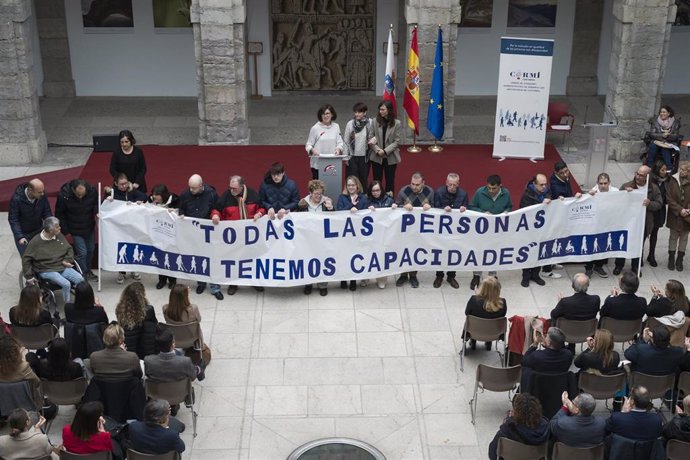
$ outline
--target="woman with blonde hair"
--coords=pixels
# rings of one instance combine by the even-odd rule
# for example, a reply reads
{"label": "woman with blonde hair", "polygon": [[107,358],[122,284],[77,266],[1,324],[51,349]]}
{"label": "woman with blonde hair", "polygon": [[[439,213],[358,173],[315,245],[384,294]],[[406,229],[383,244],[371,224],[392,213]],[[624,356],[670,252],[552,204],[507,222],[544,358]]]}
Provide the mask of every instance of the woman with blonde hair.
{"label": "woman with blonde hair", "polygon": [[125,342],[127,350],[136,353],[141,360],[146,356],[152,354],[156,354],[155,343],[156,327],[158,323],[153,306],[147,301],[144,285],[140,282],[133,282],[125,287],[116,308],[116,315],[118,323],[121,325],[125,332]]}
{"label": "woman with blonde hair", "polygon": [[16,306],[11,307],[9,314],[11,324],[22,326],[36,326],[48,323],[52,323],[52,318],[49,311],[43,307],[40,288],[36,284],[32,284],[25,287],[21,290],[19,302]]}
{"label": "woman with blonde hair", "polygon": [[594,337],[588,337],[586,341],[588,346],[586,350],[575,358],[574,365],[580,369],[580,372],[587,372],[601,374],[612,374],[622,371],[618,368],[620,361],[619,353],[613,350],[614,343],[612,333],[606,329],[598,329],[595,333]]}
{"label": "woman with blonde hair", "polygon": [[[493,319],[505,317],[507,312],[507,304],[505,299],[500,296],[501,292],[501,285],[497,278],[493,276],[489,276],[480,283],[476,290],[476,294],[470,297],[467,303],[465,311],[466,316],[473,316],[485,319]],[[469,332],[466,337],[470,339],[470,349],[476,349],[476,340],[470,338]],[[486,342],[485,346],[487,350],[491,350],[491,342]]]}

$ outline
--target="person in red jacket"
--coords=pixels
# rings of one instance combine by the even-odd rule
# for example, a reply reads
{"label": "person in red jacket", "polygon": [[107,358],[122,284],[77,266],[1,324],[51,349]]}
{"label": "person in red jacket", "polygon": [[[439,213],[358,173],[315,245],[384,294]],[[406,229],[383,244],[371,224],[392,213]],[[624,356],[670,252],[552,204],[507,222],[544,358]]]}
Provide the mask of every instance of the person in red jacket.
{"label": "person in red jacket", "polygon": [[[229,188],[220,197],[217,203],[216,208],[211,211],[211,218],[214,225],[216,225],[222,220],[231,220],[252,219],[256,220],[266,214],[266,210],[262,207],[259,194],[254,190],[246,186],[243,177],[238,175],[232,175],[229,181]],[[234,295],[237,291],[238,285],[229,285],[227,291],[228,295]],[[265,288],[258,286],[254,286],[255,290],[262,292]]]}

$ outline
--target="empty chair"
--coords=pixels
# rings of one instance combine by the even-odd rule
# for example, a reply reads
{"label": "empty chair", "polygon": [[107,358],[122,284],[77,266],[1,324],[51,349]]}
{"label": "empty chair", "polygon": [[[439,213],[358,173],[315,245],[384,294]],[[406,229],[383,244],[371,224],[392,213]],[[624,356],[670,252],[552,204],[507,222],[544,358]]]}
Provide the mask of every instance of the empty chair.
{"label": "empty chair", "polygon": [[669,439],[666,445],[666,458],[669,460],[687,460],[690,450],[690,443],[685,442],[675,439]]}
{"label": "empty chair", "polygon": [[556,321],[556,325],[564,334],[568,343],[571,344],[581,343],[585,342],[588,337],[593,337],[597,328],[597,322],[596,318],[589,320],[580,321],[576,320],[570,320],[563,318],[558,318]]}
{"label": "empty chair", "polygon": [[642,319],[636,320],[621,320],[609,317],[601,317],[599,327],[601,329],[606,329],[610,331],[613,336],[614,342],[620,342],[624,343],[633,340],[637,334],[639,334],[642,329]]}
{"label": "empty chair", "polygon": [[194,408],[195,398],[191,379],[185,379],[169,382],[162,382],[146,379],[145,382],[145,389],[147,397],[157,399],[166,400],[171,406],[183,403],[192,411],[193,435],[195,438],[197,434],[196,428],[197,420],[198,415]]}
{"label": "empty chair", "polygon": [[547,443],[540,445],[528,445],[503,437],[498,440],[497,454],[499,459],[508,460],[535,460],[546,459],[547,451]]}
{"label": "empty chair", "polygon": [[587,448],[578,448],[569,446],[560,442],[555,442],[552,455],[552,460],[604,460],[605,456],[605,446],[603,443]]}
{"label": "empty chair", "polygon": [[614,397],[617,392],[623,390],[626,382],[626,376],[622,371],[620,374],[608,375],[599,375],[586,372],[581,372],[579,375],[579,383],[578,381],[579,390],[591,394],[595,399],[604,400]]}
{"label": "empty chair", "polygon": [[503,392],[507,390],[510,401],[510,392],[514,391],[518,388],[521,377],[521,365],[504,368],[500,368],[479,364],[476,371],[475,383],[473,396],[469,403],[471,408],[472,422],[474,425],[476,413],[478,389],[496,392]]}
{"label": "empty chair", "polygon": [[127,456],[126,456],[128,460],[179,460],[180,457],[177,451],[171,451],[164,454],[148,454],[139,452],[130,448],[127,451]]}
{"label": "empty chair", "polygon": [[52,324],[47,323],[39,326],[24,326],[12,325],[11,327],[13,336],[26,348],[29,350],[36,350],[46,348],[52,339],[58,336],[58,329]]}
{"label": "empty chair", "polygon": [[504,341],[503,354],[496,345],[496,351],[501,359],[502,366],[506,355],[505,348],[505,339],[507,324],[507,318],[485,319],[468,315],[464,327],[462,349],[460,353],[461,361],[461,370],[464,371],[464,357],[469,333],[472,339],[480,341],[489,342],[496,341],[500,339]]}
{"label": "empty chair", "polygon": [[112,455],[110,451],[104,451],[88,454],[78,454],[69,452],[65,450],[61,450],[59,453],[60,460],[112,460]]}
{"label": "empty chair", "polygon": [[[43,395],[56,405],[75,405],[80,403],[88,385],[87,379],[83,377],[74,380],[62,381],[52,381],[41,378],[41,388]],[[48,434],[53,420],[47,422],[45,433]]]}
{"label": "empty chair", "polygon": [[681,391],[686,395],[690,394],[690,371],[685,371],[680,373],[677,386],[677,390],[680,392]]}
{"label": "empty chair", "polygon": [[630,387],[632,388],[639,385],[644,386],[648,391],[651,399],[655,399],[659,398],[667,402],[673,402],[665,398],[666,394],[674,389],[675,383],[675,373],[660,376],[650,375],[634,371],[631,375],[631,382]]}

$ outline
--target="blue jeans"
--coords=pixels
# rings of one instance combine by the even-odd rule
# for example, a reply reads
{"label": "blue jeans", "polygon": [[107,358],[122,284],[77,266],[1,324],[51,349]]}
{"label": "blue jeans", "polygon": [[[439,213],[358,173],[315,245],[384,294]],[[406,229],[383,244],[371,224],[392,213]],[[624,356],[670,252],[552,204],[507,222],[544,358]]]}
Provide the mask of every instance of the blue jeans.
{"label": "blue jeans", "polygon": [[654,164],[657,156],[660,152],[662,154],[664,163],[666,164],[667,169],[670,173],[672,170],[672,153],[671,149],[662,148],[651,142],[649,146],[647,165],[653,169]]}
{"label": "blue jeans", "polygon": [[94,232],[86,236],[81,236],[73,235],[74,248],[75,252],[75,257],[83,273],[86,274],[91,270],[91,261],[92,261],[95,248],[95,243]]}
{"label": "blue jeans", "polygon": [[65,303],[70,302],[71,298],[71,291],[70,293],[71,284],[77,284],[85,280],[84,279],[79,272],[71,268],[67,268],[61,272],[42,272],[37,274],[41,279],[49,281],[58,285],[61,287],[62,295]]}

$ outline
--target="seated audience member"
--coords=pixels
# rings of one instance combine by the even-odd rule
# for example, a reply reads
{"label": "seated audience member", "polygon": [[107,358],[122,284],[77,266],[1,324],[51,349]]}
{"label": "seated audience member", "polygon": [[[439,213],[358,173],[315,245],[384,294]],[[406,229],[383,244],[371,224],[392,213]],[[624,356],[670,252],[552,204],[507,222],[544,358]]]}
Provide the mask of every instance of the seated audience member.
{"label": "seated audience member", "polygon": [[[157,184],[151,189],[151,193],[149,197],[149,203],[154,205],[171,211],[179,209],[179,197],[175,194],[170,192],[166,185],[162,184]],[[156,285],[156,289],[162,289],[167,284],[170,289],[176,284],[176,278],[171,276],[159,274],[158,277],[159,281]]]}
{"label": "seated audience member", "polygon": [[574,365],[579,368],[581,372],[587,372],[606,375],[621,372],[619,368],[620,358],[618,352],[613,350],[614,343],[612,333],[605,329],[597,329],[593,338],[588,336],[587,341],[588,348],[582,353],[577,356],[574,361]]}
{"label": "seated audience member", "polygon": [[184,452],[185,445],[178,432],[170,425],[171,415],[171,407],[167,401],[158,399],[153,399],[148,401],[144,407],[143,414],[144,421],[134,421],[128,425],[129,440],[131,444],[131,448],[141,453],[153,455],[157,455],[164,454],[171,451]]}
{"label": "seated audience member", "polygon": [[[309,194],[299,201],[298,206],[298,211],[303,212],[317,212],[317,213],[334,211],[334,206],[331,199],[324,195],[326,188],[325,184],[319,180],[310,180],[308,186]],[[317,285],[321,296],[326,296],[328,293],[328,282],[319,282]],[[310,295],[312,291],[312,284],[308,284],[304,286],[304,295]]]}
{"label": "seated audience member", "polygon": [[664,326],[658,325],[651,332],[649,328],[645,328],[642,337],[642,341],[634,344],[625,350],[624,354],[626,359],[630,361],[632,370],[651,375],[664,375],[675,373],[684,355],[684,350],[679,347],[670,347],[670,333]]}
{"label": "seated audience member", "polygon": [[65,316],[67,322],[75,323],[84,325],[97,323],[108,324],[109,320],[104,308],[95,297],[93,290],[90,284],[86,282],[81,282],[75,288],[75,297],[74,302],[65,304]]}
{"label": "seated audience member", "polygon": [[156,335],[156,345],[159,353],[155,355],[149,355],[144,360],[145,370],[145,374],[148,379],[163,382],[179,381],[185,378],[203,380],[205,377],[204,371],[201,366],[195,366],[189,357],[177,355],[175,351],[175,345],[173,333],[168,329],[163,329]]}
{"label": "seated audience member", "polygon": [[[505,299],[500,297],[501,291],[501,285],[497,278],[490,276],[481,282],[477,290],[476,294],[470,297],[467,303],[465,311],[466,316],[470,315],[485,319],[492,319],[505,317],[507,312],[507,304]],[[467,335],[470,340],[470,349],[476,349],[476,340],[471,339],[469,332]],[[486,342],[485,346],[487,350],[491,350],[491,342]]]}
{"label": "seated audience member", "polygon": [[22,257],[23,274],[29,284],[35,282],[34,275],[56,284],[60,286],[65,304],[71,300],[71,285],[84,281],[80,273],[73,268],[75,261],[72,247],[61,233],[59,220],[54,217],[48,217],[43,221],[43,230],[30,241]]}
{"label": "seated audience member", "polygon": [[[533,335],[533,343],[524,354],[522,362],[522,381],[525,385],[525,389],[529,387],[532,372],[557,374],[564,373],[568,371],[573,360],[573,353],[564,346],[565,342],[565,336],[559,328],[555,327],[551,327],[543,337],[536,329]],[[541,344],[544,348],[539,351],[538,347]]]}
{"label": "seated audience member", "polygon": [[664,422],[662,416],[657,412],[653,410],[652,402],[649,394],[646,388],[642,386],[636,386],[632,391],[630,397],[625,399],[621,412],[613,412],[606,422],[606,433],[618,435],[631,440],[640,441],[651,441],[661,436]]}
{"label": "seated audience member", "polygon": [[[672,149],[664,145],[664,143],[675,143],[679,141],[680,122],[680,118],[676,119],[673,109],[667,105],[661,105],[658,116],[650,119],[651,131],[648,132],[651,142],[649,142],[647,163],[650,168],[654,165],[655,161],[661,158],[669,171],[673,170],[672,155]],[[661,145],[656,144],[657,140]]]}
{"label": "seated audience member", "polygon": [[671,279],[666,283],[664,295],[655,285],[651,286],[653,296],[649,303],[647,310],[647,316],[656,318],[671,315],[678,311],[682,311],[687,316],[689,312],[689,302],[685,292],[684,285],[679,281]]}
{"label": "seated audience member", "polygon": [[489,460],[497,460],[497,455],[498,439],[502,437],[525,444],[534,445],[541,445],[548,441],[549,437],[549,421],[542,414],[542,408],[539,400],[530,394],[520,393],[513,398],[512,409],[500,427],[494,438],[489,445]]}
{"label": "seated audience member", "polygon": [[[201,322],[201,315],[197,306],[189,301],[189,287],[184,285],[175,285],[171,291],[169,297],[169,303],[162,306],[165,322],[171,324],[184,324],[196,321]],[[203,346],[203,337],[200,338]]]}
{"label": "seated audience member", "polygon": [[573,295],[568,297],[560,297],[556,306],[551,312],[552,325],[559,318],[581,321],[588,320],[596,318],[600,305],[600,299],[598,295],[591,295],[586,293],[589,287],[590,279],[583,273],[577,273],[572,280]]}
{"label": "seated audience member", "polygon": [[91,369],[96,376],[103,377],[119,378],[136,377],[141,378],[143,374],[141,368],[138,356],[134,353],[126,350],[125,341],[125,332],[119,324],[113,323],[108,326],[103,335],[103,341],[105,349],[94,352],[90,355],[90,365]]}
{"label": "seated audience member", "polygon": [[65,339],[60,337],[56,337],[51,341],[46,358],[38,360],[32,367],[39,378],[46,379],[52,381],[67,381],[76,379],[84,376],[83,369],[81,365],[71,359],[69,347]]}
{"label": "seated audience member", "polygon": [[7,420],[9,427],[9,434],[4,436],[0,437],[0,458],[5,460],[46,459],[58,460],[58,453],[61,447],[53,447],[48,438],[40,429],[46,424],[46,420],[42,415],[37,423],[33,426],[30,417],[28,413],[25,409],[19,408],[13,410],[9,415]]}
{"label": "seated audience member", "polygon": [[274,162],[265,175],[259,189],[259,194],[262,207],[267,210],[267,214],[270,219],[274,219],[276,216],[280,219],[288,212],[296,209],[300,199],[298,189],[294,180],[288,178],[285,173],[284,166],[279,162]]}
{"label": "seated audience member", "polygon": [[118,323],[121,325],[125,333],[125,341],[128,351],[135,352],[141,360],[146,356],[155,353],[155,341],[156,327],[158,322],[155,314],[155,310],[146,297],[144,285],[140,282],[134,282],[125,287],[121,295],[120,300],[116,308],[116,315]]}
{"label": "seated audience member", "polygon": [[69,452],[82,455],[104,451],[113,451],[114,448],[110,433],[105,429],[105,420],[103,416],[104,410],[103,404],[98,401],[91,401],[80,405],[76,412],[72,423],[63,427],[62,437],[64,449]]}
{"label": "seated audience member", "polygon": [[611,295],[606,298],[600,312],[600,317],[608,317],[619,320],[631,320],[642,319],[646,313],[647,307],[646,299],[642,297],[635,295],[639,287],[639,279],[636,274],[629,270],[625,270],[622,274],[619,283],[619,288],[612,288]]}
{"label": "seated audience member", "polygon": [[587,393],[581,393],[571,402],[568,396],[568,392],[564,391],[562,395],[563,406],[550,421],[550,429],[554,442],[561,442],[571,447],[584,448],[591,447],[603,443],[604,439],[606,422],[604,417],[593,415],[596,406],[596,402],[592,395]]}
{"label": "seated audience member", "polygon": [[25,358],[26,350],[15,338],[10,335],[0,335],[0,382],[7,383],[22,381],[27,381],[31,386],[33,401],[39,410],[43,405],[43,399],[40,388],[40,381]]}
{"label": "seated audience member", "polygon": [[682,401],[682,408],[679,406],[676,407],[676,415],[663,427],[663,436],[667,441],[671,439],[676,439],[683,442],[690,443],[690,394],[684,397]]}
{"label": "seated audience member", "polygon": [[38,326],[42,324],[52,323],[52,317],[50,313],[47,309],[43,308],[40,288],[35,283],[24,287],[21,291],[19,302],[16,306],[11,307],[9,311],[9,317],[11,325],[26,326]]}

